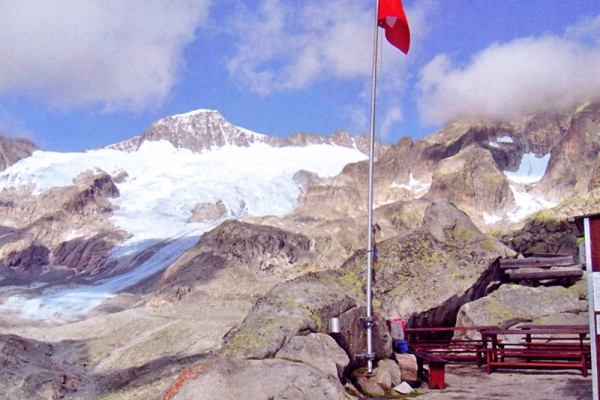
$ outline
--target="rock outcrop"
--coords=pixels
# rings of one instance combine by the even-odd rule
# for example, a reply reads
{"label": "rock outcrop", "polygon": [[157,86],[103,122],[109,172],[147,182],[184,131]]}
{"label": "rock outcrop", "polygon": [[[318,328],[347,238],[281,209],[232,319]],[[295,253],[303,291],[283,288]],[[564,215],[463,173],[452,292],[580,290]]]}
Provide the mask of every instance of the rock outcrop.
{"label": "rock outcrop", "polygon": [[[460,306],[485,295],[490,284],[500,279],[495,262],[499,257],[514,255],[513,251],[498,241],[490,238],[481,233],[469,219],[467,215],[448,203],[436,202],[428,207],[423,218],[423,225],[404,234],[378,243],[379,260],[375,273],[376,280],[374,287],[375,296],[380,300],[383,314],[391,318],[402,317],[414,326],[426,325],[437,326],[445,326],[452,325]],[[346,274],[345,281],[350,282],[354,279],[356,293],[362,292],[363,271],[366,264],[365,252],[359,252],[343,265],[341,270]]]}
{"label": "rock outcrop", "polygon": [[[382,206],[390,203],[424,198],[432,200],[443,199],[451,202],[467,213],[480,230],[488,232],[496,225],[503,228],[510,227],[506,220],[517,207],[514,190],[548,201],[560,202],[576,195],[583,195],[596,186],[600,174],[598,164],[598,128],[599,103],[589,103],[575,110],[558,113],[544,113],[522,117],[509,121],[453,121],[437,132],[417,141],[404,137],[375,160],[374,197],[376,206]],[[312,210],[324,210],[318,217],[336,219],[343,215],[357,217],[366,211],[368,165],[366,161],[347,165],[340,175],[317,183],[309,188],[301,198],[299,206],[294,213],[308,218]],[[539,158],[548,157],[547,171],[538,171],[543,177],[538,185],[527,185],[509,181],[505,173],[518,171],[525,156]],[[494,215],[495,223],[490,223],[483,214]],[[526,174],[534,171],[520,170]]]}
{"label": "rock outcrop", "polygon": [[[331,271],[306,275],[278,285],[257,302],[240,325],[232,329],[223,339],[223,345],[213,358],[191,368],[182,374],[166,393],[165,398],[187,399],[202,388],[203,398],[219,398],[232,391],[244,390],[245,398],[258,399],[283,396],[296,396],[302,398],[346,398],[344,383],[348,377],[348,367],[364,364],[365,359],[356,355],[365,353],[365,336],[362,318],[365,313],[364,307],[357,306],[353,298],[346,295],[346,288],[340,283],[336,274]],[[391,354],[391,340],[384,322],[380,321],[374,328],[374,350],[379,358],[388,359]],[[326,334],[330,317],[338,317],[342,328],[341,333],[330,336]],[[230,385],[231,379],[244,384]]]}
{"label": "rock outcrop", "polygon": [[509,186],[507,178],[497,167],[490,152],[484,149],[476,147],[470,147],[454,156],[443,159],[438,165],[433,173],[431,186],[424,198],[435,200],[442,199],[461,206],[465,209],[472,210],[471,214],[487,212],[493,213],[514,207],[514,198]]}
{"label": "rock outcrop", "polygon": [[30,156],[34,151],[39,150],[39,147],[29,140],[20,138],[21,139],[15,139],[7,137],[4,134],[0,133],[0,171],[4,170],[22,159]]}
{"label": "rock outcrop", "polygon": [[75,363],[68,365],[62,362],[60,351],[64,343],[53,344],[24,338],[14,335],[0,335],[0,355],[2,359],[0,366],[0,391],[6,399],[18,398],[37,399],[55,399],[73,397],[84,398],[93,386],[90,381],[85,378],[83,366]]}
{"label": "rock outcrop", "polygon": [[552,147],[550,161],[545,175],[533,191],[538,194],[543,194],[546,198],[559,202],[575,195],[580,195],[586,193],[596,187],[598,183],[600,164],[598,157],[600,146],[600,118],[600,103],[591,103],[580,106],[571,116],[569,125],[559,143]]}
{"label": "rock outcrop", "polygon": [[12,280],[62,280],[66,277],[83,274],[96,275],[114,266],[108,262],[109,255],[116,245],[120,243],[127,237],[126,233],[113,228],[109,219],[114,207],[109,199],[119,196],[119,192],[111,177],[103,172],[95,173],[89,172],[78,177],[72,186],[54,188],[37,195],[32,195],[32,188],[3,191],[0,195],[0,223],[6,228],[0,243],[0,278]]}
{"label": "rock outcrop", "polygon": [[310,249],[311,244],[309,239],[304,236],[268,226],[250,224],[233,220],[228,220],[215,229],[202,235],[197,244],[180,257],[177,261],[167,268],[161,279],[162,284],[169,284],[210,279],[214,271],[229,266],[241,266],[257,273],[276,274],[284,274],[296,264],[300,264],[311,258]]}

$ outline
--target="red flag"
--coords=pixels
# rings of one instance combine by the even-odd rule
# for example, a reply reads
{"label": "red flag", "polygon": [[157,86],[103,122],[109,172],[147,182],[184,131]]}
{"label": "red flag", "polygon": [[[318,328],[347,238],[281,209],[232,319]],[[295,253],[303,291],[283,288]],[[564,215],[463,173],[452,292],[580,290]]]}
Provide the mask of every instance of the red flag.
{"label": "red flag", "polygon": [[410,45],[410,31],[405,13],[402,4],[401,0],[380,0],[379,5],[378,16],[379,26],[384,28],[386,39],[394,46],[407,55]]}

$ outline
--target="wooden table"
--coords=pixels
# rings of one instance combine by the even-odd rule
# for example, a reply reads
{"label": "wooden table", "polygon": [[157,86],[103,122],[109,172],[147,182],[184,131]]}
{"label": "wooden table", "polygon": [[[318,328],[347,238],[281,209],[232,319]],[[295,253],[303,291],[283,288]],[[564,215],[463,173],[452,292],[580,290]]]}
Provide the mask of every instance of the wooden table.
{"label": "wooden table", "polygon": [[[542,328],[533,328],[500,330],[496,329],[486,330],[482,332],[483,349],[480,351],[485,354],[488,375],[498,367],[519,368],[573,368],[580,369],[584,377],[588,375],[588,362],[590,354],[589,339],[589,326],[566,326],[552,327],[546,326]],[[501,341],[499,337],[512,337],[517,336],[516,340]]]}

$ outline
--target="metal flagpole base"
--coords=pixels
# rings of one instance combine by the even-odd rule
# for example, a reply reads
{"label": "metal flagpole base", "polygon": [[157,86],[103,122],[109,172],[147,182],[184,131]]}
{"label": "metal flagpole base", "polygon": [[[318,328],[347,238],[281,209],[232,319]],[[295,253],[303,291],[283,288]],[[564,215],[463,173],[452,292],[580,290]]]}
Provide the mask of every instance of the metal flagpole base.
{"label": "metal flagpole base", "polygon": [[363,321],[364,327],[367,331],[367,351],[368,352],[356,355],[356,357],[362,357],[366,358],[368,366],[368,372],[370,375],[373,371],[373,362],[376,357],[375,351],[374,353],[372,347],[372,329],[375,324],[375,320],[372,315],[367,317],[359,317],[360,320]]}

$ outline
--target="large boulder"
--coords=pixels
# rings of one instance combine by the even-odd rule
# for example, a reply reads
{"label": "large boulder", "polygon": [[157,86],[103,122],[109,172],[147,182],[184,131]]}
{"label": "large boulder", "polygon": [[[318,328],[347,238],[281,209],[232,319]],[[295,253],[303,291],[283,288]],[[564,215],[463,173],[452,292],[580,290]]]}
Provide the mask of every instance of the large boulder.
{"label": "large boulder", "polygon": [[321,371],[327,376],[335,378],[343,379],[350,361],[348,355],[338,346],[336,342],[331,336],[320,333],[312,333],[306,336],[295,336],[276,354],[276,358],[284,359],[297,362],[301,362],[311,366]]}
{"label": "large boulder", "polygon": [[223,351],[227,356],[260,359],[272,357],[287,343],[295,336],[310,333],[326,333],[328,329],[328,322],[330,318],[339,316],[355,308],[355,301],[345,293],[342,287],[336,283],[330,274],[310,274],[278,285],[263,298],[258,300],[239,327],[235,328],[224,337]]}
{"label": "large boulder", "polygon": [[[576,244],[577,239],[572,230],[568,222],[568,215],[558,206],[556,209],[539,211],[528,218],[520,229],[516,229],[510,232],[505,233],[500,236],[500,240],[518,253],[526,256],[530,256],[534,254],[553,254],[574,255],[578,255],[578,248]],[[580,214],[578,211],[572,211],[571,216]]]}
{"label": "large boulder", "polygon": [[588,313],[587,290],[587,280],[583,279],[567,289],[561,286],[543,287],[530,287],[518,285],[503,285],[496,291],[485,297],[464,305],[459,309],[456,326],[498,326],[502,328],[508,328],[521,323],[552,324],[589,324]]}
{"label": "large boulder", "polygon": [[308,364],[280,358],[261,360],[255,360],[240,358],[219,357],[193,367],[183,372],[178,379],[165,394],[163,400],[194,400],[200,398],[204,400],[239,399],[257,400],[274,399],[321,399],[342,400],[347,399],[344,387],[339,380]]}

